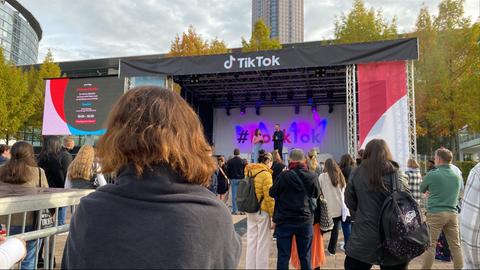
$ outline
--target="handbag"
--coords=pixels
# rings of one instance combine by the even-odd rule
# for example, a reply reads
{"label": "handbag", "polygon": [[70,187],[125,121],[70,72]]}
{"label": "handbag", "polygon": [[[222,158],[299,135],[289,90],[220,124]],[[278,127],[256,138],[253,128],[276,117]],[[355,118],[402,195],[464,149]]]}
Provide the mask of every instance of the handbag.
{"label": "handbag", "polygon": [[[44,209],[39,211],[40,213],[39,215],[36,211],[34,217],[34,223],[32,224],[39,226],[40,228],[41,229],[53,227],[55,223],[52,211],[49,209]],[[41,171],[39,167],[38,169],[39,177],[39,185],[40,189],[42,187],[41,180]]]}
{"label": "handbag", "polygon": [[317,207],[319,210],[319,220],[320,228],[322,232],[327,232],[332,230],[334,225],[333,222],[332,218],[329,217],[328,212],[327,200],[325,198],[322,190],[320,188],[320,196],[317,203]]}

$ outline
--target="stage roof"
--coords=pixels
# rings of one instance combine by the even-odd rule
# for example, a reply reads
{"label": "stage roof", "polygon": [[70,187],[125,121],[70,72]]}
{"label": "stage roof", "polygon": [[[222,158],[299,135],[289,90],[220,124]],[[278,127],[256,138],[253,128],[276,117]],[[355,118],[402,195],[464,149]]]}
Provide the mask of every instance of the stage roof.
{"label": "stage roof", "polygon": [[416,38],[403,39],[363,43],[331,45],[317,45],[285,48],[286,49],[245,53],[241,52],[226,54],[203,56],[141,59],[126,59],[120,61],[120,76],[148,76],[163,75],[172,76],[175,82],[181,85],[189,99],[209,103],[216,107],[224,106],[235,107],[256,105],[260,100],[263,106],[294,105],[304,105],[308,103],[323,104],[345,104],[346,77],[345,73],[346,65],[376,62],[382,62],[418,59],[418,46]]}

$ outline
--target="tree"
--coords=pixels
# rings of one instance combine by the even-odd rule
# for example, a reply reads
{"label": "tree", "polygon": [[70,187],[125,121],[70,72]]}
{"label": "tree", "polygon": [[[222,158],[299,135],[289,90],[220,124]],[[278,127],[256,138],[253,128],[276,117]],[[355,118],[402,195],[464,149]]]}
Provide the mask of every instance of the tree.
{"label": "tree", "polygon": [[270,30],[262,20],[258,20],[255,25],[250,39],[248,43],[243,37],[242,40],[242,52],[247,52],[267,50],[272,50],[281,49],[282,47],[280,43],[277,38],[271,39],[270,36]]}
{"label": "tree", "polygon": [[397,31],[396,19],[395,17],[389,25],[384,18],[381,10],[376,11],[373,9],[367,10],[364,4],[363,0],[355,0],[352,9],[347,15],[341,14],[340,19],[336,19],[334,32],[336,41],[338,43],[348,43],[363,42],[381,40],[392,39],[397,37]]}
{"label": "tree", "polygon": [[59,66],[54,61],[52,51],[48,50],[43,62],[37,71],[32,65],[26,74],[26,78],[28,85],[29,91],[33,98],[33,102],[35,110],[33,114],[29,117],[25,123],[25,127],[30,128],[39,128],[42,126],[43,116],[44,101],[45,85],[45,78],[56,78],[61,76],[61,70]]}
{"label": "tree", "polygon": [[186,56],[207,55],[228,53],[229,51],[224,41],[215,38],[209,42],[203,39],[200,34],[198,34],[193,26],[189,26],[187,32],[182,33],[181,37],[177,34],[171,44],[170,52],[166,55],[169,57]]}
{"label": "tree", "polygon": [[25,120],[29,118],[37,108],[33,107],[33,99],[28,90],[28,85],[23,72],[20,68],[15,67],[13,63],[6,61],[1,50],[0,52],[0,82],[0,94],[2,98],[0,101],[0,108],[2,111],[0,118],[0,137],[5,138],[7,142],[19,131],[25,122]]}
{"label": "tree", "polygon": [[444,137],[449,138],[449,146],[454,153],[458,153],[458,131],[465,126],[468,126],[470,131],[480,131],[480,107],[477,102],[480,98],[480,81],[479,77],[480,57],[478,40],[480,36],[480,28],[478,22],[472,25],[469,20],[463,17],[463,0],[443,0],[439,5],[439,15],[432,20],[426,8],[422,8],[417,20],[416,30],[420,40],[420,57],[416,72],[417,112],[417,124],[419,128],[419,134],[428,138],[429,150],[432,151],[432,142],[435,138]]}

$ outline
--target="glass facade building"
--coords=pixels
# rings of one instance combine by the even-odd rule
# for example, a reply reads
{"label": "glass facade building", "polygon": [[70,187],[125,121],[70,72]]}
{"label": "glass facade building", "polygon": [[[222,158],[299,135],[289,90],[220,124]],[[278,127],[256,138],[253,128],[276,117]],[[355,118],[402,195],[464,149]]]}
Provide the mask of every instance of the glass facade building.
{"label": "glass facade building", "polygon": [[252,0],[252,28],[259,19],[263,20],[270,29],[270,38],[276,38],[283,44],[304,42],[304,7],[303,0]]}
{"label": "glass facade building", "polygon": [[42,31],[39,24],[30,12],[14,0],[0,0],[0,45],[7,60],[11,60],[15,65],[25,65],[37,63],[38,51],[38,46],[42,35]]}

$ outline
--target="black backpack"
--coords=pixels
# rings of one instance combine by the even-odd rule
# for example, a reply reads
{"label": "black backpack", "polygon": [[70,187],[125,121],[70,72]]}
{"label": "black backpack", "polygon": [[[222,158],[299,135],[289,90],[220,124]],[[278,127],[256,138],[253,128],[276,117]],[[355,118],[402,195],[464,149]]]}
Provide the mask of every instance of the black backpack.
{"label": "black backpack", "polygon": [[381,266],[385,252],[403,261],[409,261],[425,252],[428,248],[430,244],[430,238],[428,228],[422,217],[418,208],[418,204],[410,194],[404,191],[398,190],[398,172],[392,173],[392,191],[385,200],[382,206],[379,220],[380,238],[382,250],[379,260]]}
{"label": "black backpack", "polygon": [[260,207],[263,197],[258,201],[255,190],[255,177],[260,173],[265,171],[264,169],[256,174],[252,176],[253,175],[246,175],[245,178],[239,181],[237,192],[237,206],[239,211],[247,213],[255,213],[260,211]]}

